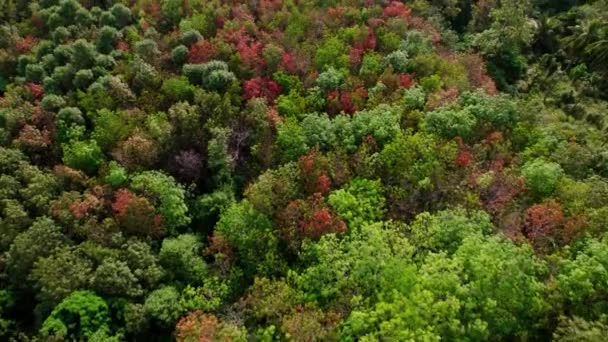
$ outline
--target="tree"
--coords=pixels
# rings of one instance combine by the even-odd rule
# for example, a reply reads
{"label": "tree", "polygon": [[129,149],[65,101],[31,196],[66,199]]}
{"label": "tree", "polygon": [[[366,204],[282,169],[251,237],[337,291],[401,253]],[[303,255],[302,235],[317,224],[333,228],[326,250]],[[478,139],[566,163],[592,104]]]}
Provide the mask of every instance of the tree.
{"label": "tree", "polygon": [[112,206],[116,219],[126,235],[133,235],[154,238],[162,237],[164,231],[162,223],[162,218],[157,214],[156,210],[149,200],[144,197],[140,197],[125,189],[119,189],[116,194],[116,198]]}
{"label": "tree", "polygon": [[282,159],[285,161],[294,161],[308,150],[308,146],[306,144],[306,138],[302,129],[298,123],[294,118],[288,118],[284,122],[279,124],[277,128],[277,144],[280,148],[282,152]]}
{"label": "tree", "polygon": [[50,202],[56,195],[59,191],[61,185],[58,178],[52,173],[48,171],[44,171],[35,166],[24,163],[21,163],[19,168],[16,172],[16,176],[24,186],[19,191],[22,202],[29,211],[38,215],[43,216],[48,212],[48,206]]}
{"label": "tree", "polygon": [[[481,321],[468,325],[460,314],[465,308],[466,303],[461,301],[459,297],[466,294],[467,290],[461,279],[462,265],[457,261],[448,259],[445,254],[430,254],[417,271],[413,267],[403,268],[395,272],[394,283],[385,287],[379,295],[383,299],[368,309],[363,308],[354,310],[346,320],[342,334],[351,338],[370,339],[403,340],[432,340],[469,338],[482,340],[489,335]],[[392,286],[397,283],[402,286]]]}
{"label": "tree", "polygon": [[353,305],[352,298],[368,298],[373,301],[376,297],[377,289],[392,284],[396,287],[400,285],[396,283],[395,272],[408,273],[414,268],[411,264],[411,258],[415,250],[403,235],[391,224],[376,223],[371,225],[363,225],[359,231],[354,231],[347,237],[340,239],[334,234],[323,235],[318,243],[309,243],[304,245],[303,260],[310,260],[307,267],[295,279],[298,289],[302,290],[307,301],[319,303],[323,307],[344,306],[348,308]]}
{"label": "tree", "polygon": [[90,339],[97,331],[108,329],[110,322],[109,308],[105,301],[94,293],[89,291],[76,291],[66,298],[54,308],[52,312],[42,325],[41,330],[42,335],[48,338],[75,339]]}
{"label": "tree", "polygon": [[137,56],[130,65],[130,69],[132,76],[131,82],[133,86],[133,88],[140,91],[147,88],[152,88],[157,87],[160,83],[160,78],[158,73],[156,69],[150,64],[144,61]]}
{"label": "tree", "polygon": [[181,18],[184,17],[184,12],[183,3],[178,0],[161,0],[160,2],[161,8],[161,12],[164,18],[167,22],[170,29],[175,25],[178,24]]}
{"label": "tree", "polygon": [[183,309],[179,302],[179,293],[173,286],[164,286],[152,292],[146,299],[144,305],[144,310],[147,316],[148,316],[156,323],[162,327],[167,328],[173,327],[177,320],[183,314]]}
{"label": "tree", "polygon": [[333,67],[328,67],[324,72],[320,73],[318,77],[316,82],[320,89],[326,92],[332,90],[336,90],[342,88],[345,80],[344,74]]}
{"label": "tree", "polygon": [[96,44],[97,50],[101,53],[107,54],[113,51],[116,43],[119,37],[118,31],[114,28],[109,26],[105,26],[100,29]]}
{"label": "tree", "polygon": [[203,167],[203,161],[202,156],[198,153],[192,150],[188,150],[184,151],[180,151],[174,158],[174,165],[173,169],[177,175],[178,179],[189,182],[194,182],[198,181],[201,175]]}
{"label": "tree", "polygon": [[532,160],[523,165],[522,170],[522,174],[526,181],[526,184],[536,198],[541,198],[549,196],[554,192],[562,176],[563,172],[561,166],[556,163],[547,161],[539,158],[539,159]]}
{"label": "tree", "polygon": [[183,45],[180,45],[176,47],[171,51],[171,60],[176,66],[180,66],[185,63],[188,59],[188,57],[189,51],[187,47]]}
{"label": "tree", "polygon": [[416,216],[414,222],[407,227],[411,233],[411,241],[426,251],[439,252],[443,251],[452,254],[458,249],[465,238],[476,235],[489,235],[493,229],[493,225],[490,217],[487,213],[480,211],[467,212],[463,209],[460,208],[441,211],[432,215],[428,213],[422,213]]}
{"label": "tree", "polygon": [[307,115],[301,122],[300,125],[306,137],[306,146],[316,147],[321,150],[328,150],[337,145],[336,134],[336,130],[334,127],[334,122],[330,119],[326,113],[318,114],[312,113]]}
{"label": "tree", "polygon": [[399,50],[406,52],[408,56],[414,57],[418,55],[427,54],[433,52],[433,47],[431,37],[427,34],[418,30],[412,30],[407,32],[405,39],[401,42]]}
{"label": "tree", "polygon": [[560,231],[565,222],[563,212],[560,204],[554,201],[549,201],[544,203],[534,205],[527,209],[525,213],[524,230],[524,235],[537,247],[543,248],[560,242],[561,233]]}
{"label": "tree", "polygon": [[384,190],[380,181],[374,181],[360,178],[356,178],[343,188],[332,192],[328,198],[328,202],[348,224],[350,229],[358,229],[363,225],[372,223],[382,221],[384,214],[384,208],[385,200],[383,194]]}
{"label": "tree", "polygon": [[60,229],[52,220],[46,217],[40,217],[26,230],[16,236],[6,256],[6,268],[9,276],[9,280],[13,286],[19,287],[26,286],[25,282],[34,264],[38,259],[46,257],[52,254],[57,249],[63,246],[67,242]]}
{"label": "tree", "polygon": [[579,341],[590,342],[601,341],[608,332],[608,327],[604,321],[605,319],[598,321],[587,321],[584,319],[574,316],[576,317],[560,317],[559,324],[553,335],[553,340],[560,342],[574,342]]}
{"label": "tree", "polygon": [[98,293],[111,296],[126,296],[133,297],[140,296],[143,292],[141,287],[138,283],[138,281],[126,262],[112,258],[106,258],[95,270],[92,275],[91,284],[92,288]]}
{"label": "tree", "polygon": [[[352,120],[352,133],[358,145],[369,136],[373,137],[378,144],[383,145],[388,143],[395,138],[400,130],[400,123],[402,111],[399,107],[386,105],[379,105],[373,109],[361,111],[354,114]],[[339,126],[335,129],[340,130]]]}
{"label": "tree", "polygon": [[173,280],[182,281],[187,284],[192,284],[194,285],[202,283],[207,271],[207,266],[202,258],[202,245],[197,236],[190,234],[183,234],[173,238],[164,239],[159,254],[159,261]]}
{"label": "tree", "polygon": [[487,324],[488,332],[493,336],[516,336],[530,333],[541,322],[548,310],[548,305],[545,299],[546,285],[541,277],[547,272],[546,264],[535,256],[528,245],[518,246],[500,236],[486,238],[479,235],[473,235],[464,239],[460,248],[456,251],[454,258],[462,263],[464,267],[464,273],[468,280],[469,296],[473,313],[470,322],[478,318]]}
{"label": "tree", "polygon": [[230,137],[232,132],[229,128],[219,127],[211,127],[212,138],[209,141],[207,146],[208,164],[208,168],[213,172],[215,184],[225,185],[232,183],[232,175],[236,162],[229,150]]}
{"label": "tree", "polygon": [[35,264],[30,278],[35,281],[35,287],[38,291],[39,306],[39,310],[44,313],[67,297],[73,292],[87,287],[89,281],[93,270],[93,266],[91,261],[81,255],[79,250],[66,247],[64,248],[55,250],[50,256],[38,259]]}
{"label": "tree", "polygon": [[175,332],[177,342],[192,342],[209,340],[218,341],[237,341],[242,342],[246,341],[246,330],[235,323],[218,319],[216,316],[198,310],[191,312],[180,320],[177,324]]}
{"label": "tree", "polygon": [[95,50],[95,46],[83,39],[79,39],[73,43],[71,47],[72,53],[70,56],[70,61],[76,70],[87,69],[92,68],[95,64],[95,60],[97,53]]}
{"label": "tree", "polygon": [[585,243],[580,251],[573,253],[571,257],[561,260],[559,272],[557,276],[557,282],[559,298],[567,311],[582,318],[586,318],[592,320],[600,318],[605,312],[608,305],[608,301],[606,281],[608,278],[608,255],[606,247],[608,243],[608,239],[604,237],[601,239],[591,239]]}
{"label": "tree", "polygon": [[201,40],[203,39],[203,37],[200,32],[194,29],[190,29],[183,31],[180,36],[180,39],[181,43],[189,47]]}
{"label": "tree", "polygon": [[272,103],[280,93],[281,89],[275,81],[271,80],[267,77],[262,78],[258,77],[245,81],[243,86],[245,99],[248,100],[254,98],[264,98],[270,103]]}
{"label": "tree", "polygon": [[157,44],[154,40],[150,39],[145,39],[136,43],[134,49],[137,54],[141,59],[136,61],[137,64],[146,63],[155,64],[157,59],[160,55],[160,51],[158,48]]}
{"label": "tree", "polygon": [[137,279],[139,284],[145,289],[152,289],[156,288],[158,283],[164,275],[164,271],[158,263],[158,257],[152,250],[150,245],[145,242],[134,239],[130,239],[121,246],[121,251],[122,253],[121,260],[125,261],[130,269]]}
{"label": "tree", "polygon": [[531,2],[528,0],[516,0],[518,1],[502,2],[490,11],[490,16],[492,21],[491,25],[474,37],[474,44],[479,47],[483,54],[490,59],[490,71],[496,80],[498,85],[503,89],[507,88],[522,75],[525,67],[525,61],[520,53],[533,42],[535,31],[535,27],[528,16],[531,11]]}
{"label": "tree", "polygon": [[207,40],[200,40],[195,43],[191,45],[188,51],[187,62],[193,64],[200,64],[208,62],[214,59],[214,58],[218,53],[216,48],[214,44]]}
{"label": "tree", "polygon": [[257,273],[262,274],[275,274],[280,273],[283,269],[282,260],[279,259],[278,242],[273,233],[272,222],[264,215],[255,210],[248,201],[243,201],[232,205],[223,212],[215,228],[215,234],[220,236],[226,240],[236,251],[237,255],[237,261],[242,267],[247,277]]}
{"label": "tree", "polygon": [[127,138],[134,128],[134,119],[130,117],[129,113],[122,111],[114,111],[107,109],[101,109],[93,115],[89,114],[93,118],[94,128],[90,138],[104,151],[109,151],[120,141]]}
{"label": "tree", "polygon": [[425,126],[428,131],[436,134],[444,138],[451,139],[458,137],[462,137],[464,140],[470,138],[477,123],[476,118],[472,115],[468,109],[463,109],[444,107],[431,112],[427,113],[425,119]]}
{"label": "tree", "polygon": [[468,109],[477,120],[486,122],[490,124],[496,129],[502,131],[512,129],[516,125],[519,120],[519,113],[515,101],[506,95],[490,96],[480,92],[470,93],[472,92],[462,93],[460,101],[464,107]]}
{"label": "tree", "polygon": [[185,192],[183,188],[175,182],[174,178],[157,171],[145,171],[133,177],[131,187],[135,190],[158,198],[159,210],[163,217],[163,222],[169,230],[169,234],[175,234],[177,229],[190,223],[190,218],[188,215],[188,208],[185,202]]}
{"label": "tree", "polygon": [[411,110],[418,109],[424,109],[426,102],[426,95],[423,89],[418,86],[410,88],[405,91],[403,97],[403,103],[407,109]]}
{"label": "tree", "polygon": [[[137,171],[142,169],[149,168],[154,165],[157,160],[159,152],[158,147],[154,141],[140,131],[136,129],[131,136],[117,145],[111,153],[113,157],[130,171]],[[166,127],[160,127],[161,130]]]}
{"label": "tree", "polygon": [[94,80],[94,75],[92,70],[90,69],[84,69],[80,70],[75,73],[73,81],[72,81],[74,86],[79,89],[85,89],[89,87],[90,85]]}
{"label": "tree", "polygon": [[306,200],[295,200],[289,203],[286,208],[279,212],[277,219],[278,231],[292,253],[297,254],[300,250],[302,243],[305,239],[311,239],[315,240],[326,234],[340,234],[346,231],[346,225],[342,219],[335,214],[331,208],[327,207],[319,193]]}
{"label": "tree", "polygon": [[213,60],[203,64],[185,64],[182,69],[183,73],[189,80],[193,84],[197,84],[202,85],[205,89],[215,91],[222,91],[231,83],[236,79],[235,75],[229,71],[228,66],[224,61]]}
{"label": "tree", "polygon": [[189,83],[187,78],[182,76],[182,77],[171,78],[164,81],[161,89],[163,92],[171,101],[176,102],[184,101],[187,102],[192,102],[194,98],[195,87]]}
{"label": "tree", "polygon": [[259,212],[269,217],[273,217],[278,210],[285,208],[289,201],[295,198],[299,191],[299,172],[295,163],[289,163],[281,166],[277,169],[273,170],[268,170],[260,175],[255,182],[252,182],[245,191],[245,196],[248,202]]}
{"label": "tree", "polygon": [[398,50],[391,53],[384,58],[384,65],[391,66],[393,70],[399,73],[405,73],[409,71],[410,67],[410,63],[408,58],[408,54],[404,51]]}
{"label": "tree", "polygon": [[316,54],[314,59],[316,67],[321,71],[327,67],[332,66],[338,69],[347,68],[348,66],[347,46],[337,36],[328,36],[316,50]]}
{"label": "tree", "polygon": [[[0,232],[1,236],[0,241],[0,251],[4,252],[8,251],[10,246],[20,232],[24,231],[31,225],[32,221],[22,204],[17,199],[2,199],[0,202]],[[5,187],[6,189],[10,189],[11,185],[7,184],[6,180],[11,178],[0,176],[0,187]],[[16,185],[16,181],[13,185]]]}
{"label": "tree", "polygon": [[122,28],[130,24],[132,20],[132,15],[131,11],[128,7],[121,3],[117,3],[112,6],[109,10],[115,18],[116,24],[118,28]]}
{"label": "tree", "polygon": [[82,170],[90,174],[94,174],[103,161],[104,156],[100,148],[95,140],[89,140],[87,141],[72,141],[66,144],[63,144],[64,154],[63,160],[66,165],[73,168]]}

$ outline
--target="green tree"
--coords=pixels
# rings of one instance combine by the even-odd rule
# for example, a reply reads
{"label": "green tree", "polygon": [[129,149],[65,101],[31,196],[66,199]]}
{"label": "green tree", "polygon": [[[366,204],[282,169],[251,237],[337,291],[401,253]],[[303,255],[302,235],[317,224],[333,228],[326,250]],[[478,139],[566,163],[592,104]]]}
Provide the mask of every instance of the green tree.
{"label": "green tree", "polygon": [[178,77],[174,78],[171,78],[164,81],[161,89],[168,99],[174,102],[184,101],[188,102],[192,102],[194,98],[195,87],[189,83],[187,78],[183,77]]}
{"label": "green tree", "polygon": [[6,255],[6,269],[9,276],[9,280],[13,286],[19,287],[26,286],[25,282],[34,264],[38,259],[46,257],[65,244],[67,240],[63,235],[60,227],[55,224],[52,220],[46,217],[39,217],[28,229],[18,235],[11,245],[9,250]]}
{"label": "green tree", "polygon": [[164,174],[158,171],[145,171],[133,177],[131,185],[133,189],[158,198],[159,205],[159,209],[163,217],[163,222],[172,234],[175,234],[175,230],[190,223],[190,218],[188,215],[188,208],[185,202],[185,192],[182,186],[178,185],[175,181],[173,177]]}
{"label": "green tree", "polygon": [[425,119],[425,126],[428,131],[436,134],[444,138],[451,139],[458,137],[462,137],[464,140],[470,138],[477,123],[476,119],[468,109],[448,108],[440,108],[440,109],[427,113]]}
{"label": "green tree", "polygon": [[571,318],[567,317],[560,317],[560,321],[558,326],[553,335],[553,340],[559,342],[596,342],[603,341],[608,332],[608,326],[605,322],[605,315],[601,321],[588,321],[576,316]]}
{"label": "green tree", "polygon": [[424,213],[417,215],[415,220],[407,227],[411,234],[410,239],[419,248],[427,251],[438,252],[442,251],[452,254],[458,249],[465,238],[475,235],[489,235],[493,230],[493,225],[491,221],[491,217],[484,211],[476,211],[468,212],[461,208],[441,211],[434,214]]}
{"label": "green tree", "polygon": [[133,297],[141,295],[143,292],[141,286],[136,282],[138,281],[126,262],[112,258],[107,258],[96,268],[92,275],[91,284],[92,288],[98,293],[111,296],[131,296]]}
{"label": "green tree", "polygon": [[108,26],[104,26],[99,30],[99,34],[96,42],[97,50],[101,53],[107,54],[114,50],[114,46],[119,36],[118,32],[115,28]]}
{"label": "green tree", "polygon": [[31,274],[31,278],[35,281],[38,292],[37,298],[39,299],[40,305],[38,309],[43,313],[57,304],[67,297],[73,292],[87,287],[93,270],[93,266],[90,260],[84,257],[79,250],[66,248],[56,250],[52,255],[37,260]]}
{"label": "green tree", "polygon": [[127,138],[134,128],[134,121],[127,112],[119,111],[114,111],[107,109],[101,109],[94,115],[90,115],[93,117],[94,127],[91,137],[103,151],[110,151],[118,142]]}
{"label": "green tree", "polygon": [[126,262],[129,268],[135,276],[144,289],[152,289],[156,287],[158,283],[163,277],[165,273],[159,263],[157,255],[153,252],[151,247],[148,243],[134,239],[131,239],[121,246],[122,255],[120,259]]}
{"label": "green tree", "polygon": [[296,277],[295,281],[299,289],[303,290],[306,300],[317,302],[324,307],[329,307],[337,305],[344,305],[348,307],[365,298],[374,299],[378,289],[391,284],[398,286],[397,281],[394,277],[397,271],[405,273],[414,269],[411,260],[414,250],[405,237],[391,224],[376,223],[371,225],[363,225],[359,231],[355,231],[342,240],[333,234],[324,235],[318,243],[311,243],[305,244],[303,258],[308,261],[308,267]]}
{"label": "green tree", "polygon": [[264,215],[254,209],[250,203],[245,200],[237,204],[233,204],[221,215],[220,219],[215,228],[216,233],[225,239],[235,250],[237,254],[237,262],[242,266],[247,277],[257,273],[270,275],[280,273],[283,269],[284,265],[281,264],[280,255],[278,248],[278,240],[273,231],[272,222]]}
{"label": "green tree", "polygon": [[542,278],[547,272],[546,264],[535,256],[531,248],[527,245],[518,246],[500,236],[486,238],[479,235],[473,235],[464,239],[460,248],[456,251],[454,258],[462,263],[468,284],[470,308],[473,312],[468,321],[472,323],[479,319],[486,323],[491,336],[506,338],[510,336],[525,336],[533,332],[543,321],[548,310],[548,304],[545,298],[546,286]]}
{"label": "green tree", "polygon": [[94,293],[89,291],[76,291],[66,298],[54,308],[52,312],[42,325],[40,333],[47,338],[57,338],[74,340],[89,339],[98,331],[108,329],[110,322],[109,308],[105,301]]}
{"label": "green tree", "polygon": [[66,165],[76,169],[82,170],[90,174],[94,174],[103,161],[104,156],[100,148],[95,140],[89,140],[85,141],[72,141],[62,146],[64,155],[63,160]]}
{"label": "green tree", "polygon": [[179,302],[180,296],[179,292],[172,286],[164,286],[152,292],[146,299],[144,305],[144,310],[147,316],[159,325],[165,328],[173,327],[178,319],[183,313],[183,309]]}
{"label": "green tree", "polygon": [[197,236],[190,234],[183,234],[173,238],[164,239],[159,254],[159,261],[173,280],[183,281],[184,283],[196,285],[202,283],[207,271],[207,266],[202,258],[202,244]]}
{"label": "green tree", "polygon": [[320,73],[317,79],[317,84],[321,90],[326,91],[340,89],[344,82],[344,77],[343,73],[337,70],[333,67],[329,67],[324,72]]}
{"label": "green tree", "polygon": [[384,59],[384,65],[393,67],[391,68],[398,73],[407,73],[410,68],[410,64],[407,52],[398,50],[387,55]]}
{"label": "green tree", "polygon": [[560,270],[557,277],[558,293],[567,311],[584,318],[592,319],[597,319],[606,312],[608,305],[608,288],[606,281],[608,278],[608,249],[605,248],[608,243],[608,238],[605,237],[601,239],[590,239],[578,253],[573,253],[572,258],[566,258],[560,261]]}
{"label": "green tree", "polygon": [[463,106],[469,110],[471,114],[477,118],[477,120],[489,123],[496,129],[501,130],[505,130],[512,129],[519,122],[519,110],[516,103],[513,99],[506,95],[491,96],[478,92],[468,92],[461,95],[461,102]]}
{"label": "green tree", "polygon": [[338,69],[348,68],[347,49],[345,43],[335,36],[328,36],[320,45],[317,49],[314,60],[316,66],[320,71],[327,67],[332,66]]}
{"label": "green tree", "polygon": [[402,269],[395,276],[395,283],[401,285],[396,287],[389,285],[381,290],[380,297],[383,299],[368,310],[361,309],[353,311],[347,319],[342,334],[354,338],[374,340],[419,340],[438,341],[444,339],[457,340],[461,339],[482,340],[488,337],[485,327],[481,322],[469,326],[462,320],[461,311],[465,309],[465,303],[459,298],[467,293],[467,289],[461,280],[462,265],[457,261],[449,259],[445,254],[431,254],[417,272],[413,267]]}
{"label": "green tree", "polygon": [[309,149],[306,143],[306,138],[302,129],[302,128],[294,118],[288,118],[277,127],[277,144],[282,152],[282,157],[283,161],[295,161]]}
{"label": "green tree", "polygon": [[171,51],[171,60],[176,66],[180,66],[184,64],[187,60],[188,58],[188,51],[189,51],[187,47],[183,45],[180,45],[176,47]]}
{"label": "green tree", "polygon": [[383,194],[384,190],[380,181],[376,181],[360,178],[356,178],[342,189],[331,192],[328,198],[328,203],[334,207],[339,215],[346,221],[350,229],[359,229],[362,225],[374,223],[383,220],[384,212],[385,199]]}
{"label": "green tree", "polygon": [[107,183],[114,187],[118,187],[126,182],[128,178],[128,174],[125,168],[121,166],[115,161],[111,161],[108,166],[108,170],[106,175],[104,179]]}
{"label": "green tree", "polygon": [[[366,136],[371,136],[381,145],[388,143],[396,137],[400,131],[400,125],[402,110],[396,106],[391,106],[383,104],[372,109],[357,112],[353,115],[352,122],[352,131],[357,144],[361,143]],[[340,128],[336,127],[337,131]]]}
{"label": "green tree", "polygon": [[550,196],[555,190],[563,174],[563,170],[559,164],[553,162],[549,162],[543,159],[536,159],[526,163],[522,168],[522,174],[526,180],[526,184],[530,189],[532,191],[533,195],[539,198]]}
{"label": "green tree", "polygon": [[94,45],[90,43],[83,39],[79,39],[71,45],[71,51],[70,60],[72,64],[76,70],[88,69],[94,66],[97,53]]}

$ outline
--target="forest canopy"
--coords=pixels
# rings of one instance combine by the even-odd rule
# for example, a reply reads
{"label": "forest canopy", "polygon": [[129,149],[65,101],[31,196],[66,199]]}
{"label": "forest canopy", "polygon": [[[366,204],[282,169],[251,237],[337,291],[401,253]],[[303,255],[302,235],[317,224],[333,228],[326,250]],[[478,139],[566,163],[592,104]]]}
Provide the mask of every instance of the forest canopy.
{"label": "forest canopy", "polygon": [[608,0],[486,0],[266,0],[244,1],[196,0],[42,0],[38,1],[0,0],[0,340],[13,341],[538,341],[608,341],[608,56]]}

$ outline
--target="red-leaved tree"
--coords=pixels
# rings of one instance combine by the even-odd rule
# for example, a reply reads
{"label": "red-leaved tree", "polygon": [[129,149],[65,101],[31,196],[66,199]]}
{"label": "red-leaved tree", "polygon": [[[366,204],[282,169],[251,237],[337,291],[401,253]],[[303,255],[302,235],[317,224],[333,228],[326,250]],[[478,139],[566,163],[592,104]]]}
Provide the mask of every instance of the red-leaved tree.
{"label": "red-leaved tree", "polygon": [[117,221],[126,234],[154,238],[160,238],[164,233],[164,229],[162,223],[162,218],[156,211],[154,207],[147,198],[138,196],[126,189],[120,189],[116,192],[115,199],[112,205],[113,210]]}
{"label": "red-leaved tree", "polygon": [[391,2],[383,11],[383,15],[386,17],[400,17],[405,19],[409,19],[411,15],[411,9],[403,3],[399,1],[391,1]]}
{"label": "red-leaved tree", "polygon": [[200,64],[205,63],[213,59],[217,54],[217,49],[214,44],[207,40],[201,40],[191,46],[188,53],[188,62],[194,64]]}
{"label": "red-leaved tree", "polygon": [[552,200],[544,203],[534,205],[526,210],[523,231],[524,235],[532,242],[534,246],[542,249],[548,247],[552,244],[557,242],[556,239],[560,236],[560,231],[564,223],[564,215],[560,204]]}
{"label": "red-leaved tree", "polygon": [[346,225],[342,219],[334,213],[332,209],[326,205],[322,196],[317,193],[306,200],[300,199],[292,201],[278,215],[279,231],[282,238],[293,252],[297,252],[301,246],[302,241],[306,238],[317,239],[326,234],[333,233],[342,233],[346,231]]}
{"label": "red-leaved tree", "polygon": [[257,77],[252,79],[251,79],[244,82],[244,97],[247,101],[252,98],[265,98],[270,104],[277,98],[281,91],[280,86],[276,82],[272,80],[267,77]]}

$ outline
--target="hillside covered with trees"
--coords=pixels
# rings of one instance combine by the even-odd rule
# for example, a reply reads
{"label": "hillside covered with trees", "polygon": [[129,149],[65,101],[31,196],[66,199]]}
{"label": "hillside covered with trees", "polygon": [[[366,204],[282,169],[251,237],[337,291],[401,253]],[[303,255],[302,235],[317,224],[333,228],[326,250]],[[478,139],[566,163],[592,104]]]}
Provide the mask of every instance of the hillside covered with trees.
{"label": "hillside covered with trees", "polygon": [[182,341],[607,341],[608,331],[608,0],[553,0],[232,0],[0,0],[0,341]]}

